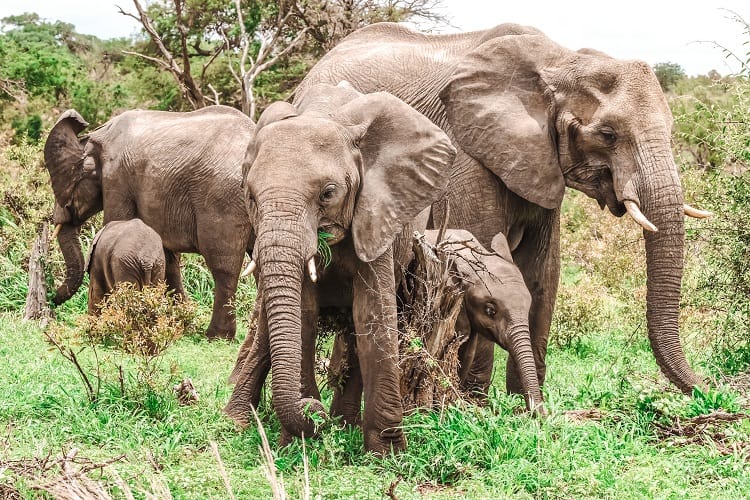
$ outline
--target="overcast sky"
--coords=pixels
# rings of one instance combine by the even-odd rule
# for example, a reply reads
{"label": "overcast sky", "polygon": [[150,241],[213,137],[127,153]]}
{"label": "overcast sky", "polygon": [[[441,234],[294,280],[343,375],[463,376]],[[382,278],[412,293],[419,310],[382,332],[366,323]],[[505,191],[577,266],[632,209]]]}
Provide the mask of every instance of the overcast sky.
{"label": "overcast sky", "polygon": [[[536,27],[560,44],[572,49],[587,47],[598,49],[618,58],[644,60],[651,65],[661,62],[673,62],[682,66],[689,75],[705,74],[713,68],[723,74],[738,70],[738,64],[725,56],[712,42],[718,43],[745,57],[750,48],[750,35],[743,33],[744,26],[730,19],[732,14],[723,9],[735,11],[750,22],[750,2],[746,0],[631,0],[620,2],[581,0],[515,0],[511,2],[500,0],[443,0],[444,10],[454,26],[443,31],[464,31],[484,29],[505,22],[513,22]],[[105,38],[128,36],[137,32],[137,22],[118,13],[117,4],[130,11],[134,10],[129,0],[0,0],[0,17],[34,11],[47,20],[60,20],[74,24],[77,31]]]}

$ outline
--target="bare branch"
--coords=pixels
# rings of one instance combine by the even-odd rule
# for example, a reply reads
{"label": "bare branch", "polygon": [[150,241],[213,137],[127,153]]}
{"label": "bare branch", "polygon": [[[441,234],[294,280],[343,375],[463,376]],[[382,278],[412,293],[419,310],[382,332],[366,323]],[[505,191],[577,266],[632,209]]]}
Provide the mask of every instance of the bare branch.
{"label": "bare branch", "polygon": [[[219,96],[220,95],[210,82],[207,87],[213,92],[214,96],[212,102],[217,105],[220,105]],[[207,99],[212,99],[208,97],[207,97]]]}

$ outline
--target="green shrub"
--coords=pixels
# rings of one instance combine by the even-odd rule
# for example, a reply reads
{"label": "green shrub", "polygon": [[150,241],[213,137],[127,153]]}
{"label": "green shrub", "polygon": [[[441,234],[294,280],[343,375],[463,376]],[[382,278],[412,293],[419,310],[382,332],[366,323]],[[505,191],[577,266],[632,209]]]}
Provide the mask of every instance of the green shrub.
{"label": "green shrub", "polygon": [[[164,392],[172,381],[176,367],[165,370],[161,363],[165,350],[186,334],[190,334],[195,330],[194,307],[190,302],[178,300],[168,291],[165,282],[139,290],[132,283],[120,283],[104,300],[100,315],[96,317],[80,316],[73,327],[62,323],[53,323],[47,333],[47,337],[64,357],[73,364],[85,386],[89,399],[95,401],[100,399],[102,387],[122,397],[130,396],[148,410],[155,400],[162,401]],[[92,352],[92,356],[84,357],[82,353],[88,350]]]}

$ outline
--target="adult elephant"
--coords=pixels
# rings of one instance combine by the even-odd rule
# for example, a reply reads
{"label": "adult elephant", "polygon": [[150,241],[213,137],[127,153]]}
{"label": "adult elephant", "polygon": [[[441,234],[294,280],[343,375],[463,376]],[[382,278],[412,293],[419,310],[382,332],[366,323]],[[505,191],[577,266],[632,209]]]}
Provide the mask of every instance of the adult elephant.
{"label": "adult elephant", "polygon": [[[560,268],[559,229],[560,208],[566,185],[582,191],[618,217],[628,212],[644,229],[647,267],[647,318],[649,339],[658,364],[667,378],[685,392],[702,383],[686,361],[679,337],[678,318],[684,247],[684,214],[701,217],[709,214],[684,205],[680,182],[670,146],[672,116],[654,73],[645,62],[617,60],[594,50],[571,51],[555,43],[534,28],[507,23],[488,30],[462,34],[430,35],[414,32],[398,24],[384,23],[362,28],[345,39],[316,64],[296,90],[295,100],[303,99],[311,85],[345,79],[361,92],[389,91],[414,107],[448,133],[458,151],[446,197],[450,207],[449,226],[471,231],[483,245],[489,245],[494,234],[504,233],[532,296],[530,325],[539,381],[543,384],[546,370],[545,357]],[[523,392],[513,359],[507,365],[507,388],[513,392]],[[444,211],[433,210],[437,226]],[[491,358],[475,361],[484,366],[491,366]]]}
{"label": "adult elephant", "polygon": [[[366,449],[382,454],[406,446],[400,426],[403,410],[399,389],[398,350],[394,262],[405,258],[404,245],[394,245],[394,240],[416,215],[428,208],[444,191],[455,152],[448,137],[429,120],[387,92],[362,95],[344,85],[316,85],[296,107],[283,101],[272,105],[261,116],[244,163],[245,179],[257,236],[254,253],[259,271],[259,313],[257,334],[241,348],[232,378],[237,384],[224,411],[240,424],[248,424],[267,374],[272,369],[272,400],[282,425],[282,444],[293,435],[311,436],[315,431],[314,414],[324,412],[314,377],[314,357],[318,307],[347,307],[352,311],[365,406],[362,424]],[[327,233],[332,259],[329,266],[315,265],[321,231]]]}
{"label": "adult elephant", "polygon": [[213,106],[185,113],[137,110],[124,112],[87,135],[77,136],[88,125],[76,110],[65,111],[51,130],[44,149],[45,165],[49,172],[56,201],[53,221],[57,224],[57,237],[66,265],[66,274],[53,299],[57,305],[74,295],[83,280],[84,262],[79,236],[81,224],[103,209],[105,225],[112,221],[139,218],[161,237],[166,254],[166,279],[169,286],[178,293],[184,293],[179,265],[181,252],[197,252],[204,257],[215,281],[213,313],[207,332],[209,338],[234,338],[236,325],[230,305],[235,292],[245,253],[251,251],[251,228],[243,195],[241,172],[242,159],[255,127],[253,121],[235,109],[223,106]]}

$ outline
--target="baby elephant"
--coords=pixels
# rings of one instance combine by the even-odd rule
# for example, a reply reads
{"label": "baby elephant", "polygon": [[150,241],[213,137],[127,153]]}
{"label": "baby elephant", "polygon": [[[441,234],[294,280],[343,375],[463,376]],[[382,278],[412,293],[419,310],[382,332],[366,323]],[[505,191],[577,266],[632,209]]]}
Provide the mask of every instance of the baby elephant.
{"label": "baby elephant", "polygon": [[99,315],[103,298],[114,289],[119,282],[133,282],[139,290],[146,285],[154,284],[165,279],[165,256],[160,236],[141,220],[137,219],[114,221],[107,224],[95,235],[89,254],[87,269],[90,276],[88,303],[88,314]]}
{"label": "baby elephant", "polygon": [[[477,341],[481,336],[493,341],[509,352],[519,369],[528,409],[543,413],[541,392],[531,345],[529,325],[529,311],[531,304],[531,297],[520,271],[513,262],[506,238],[501,232],[493,238],[490,252],[482,246],[470,232],[462,230],[447,230],[441,246],[454,254],[458,279],[464,291],[464,303],[456,324],[456,331],[470,335],[460,352],[461,365],[459,375],[463,389],[471,390],[478,382],[472,374],[472,366],[478,346],[488,345]],[[433,245],[437,245],[438,231],[425,231],[426,240]]]}

